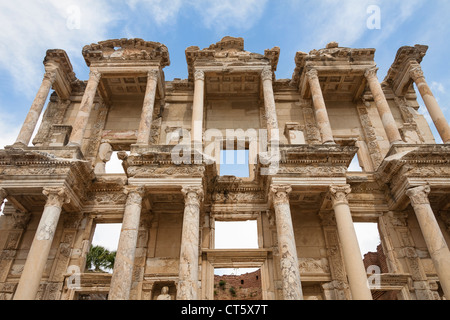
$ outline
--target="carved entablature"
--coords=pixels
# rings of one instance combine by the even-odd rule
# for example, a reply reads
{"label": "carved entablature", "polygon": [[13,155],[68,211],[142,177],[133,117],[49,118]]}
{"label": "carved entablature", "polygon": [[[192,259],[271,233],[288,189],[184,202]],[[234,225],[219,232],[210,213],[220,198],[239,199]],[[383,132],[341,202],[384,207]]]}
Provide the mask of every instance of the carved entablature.
{"label": "carved entablature", "polygon": [[329,145],[299,145],[294,147],[286,145],[280,145],[280,161],[277,175],[296,175],[300,174],[303,176],[330,176],[334,177],[339,176],[345,176],[347,169],[358,149],[357,147],[351,146]]}
{"label": "carved entablature", "polygon": [[72,92],[72,85],[78,81],[79,81],[76,77],[71,63],[65,51],[60,49],[51,49],[46,51],[46,55],[43,62],[45,66],[47,74],[52,73],[54,77],[53,88],[61,99],[64,100],[69,98]]}
{"label": "carved entablature", "polygon": [[358,98],[363,92],[365,87],[364,74],[367,69],[375,66],[374,57],[375,49],[367,48],[361,49],[341,47],[335,42],[331,42],[323,49],[317,50],[313,50],[308,53],[297,51],[295,58],[295,62],[296,66],[291,81],[292,85],[299,88],[303,98],[309,98],[308,82],[306,77],[306,73],[313,68],[317,71],[325,98],[329,90],[336,98],[336,94],[342,94],[344,98]]}
{"label": "carved entablature", "polygon": [[134,39],[115,39],[103,41],[96,44],[87,45],[83,48],[82,53],[88,66],[90,66],[94,63],[109,62],[115,62],[124,63],[136,61],[146,61],[159,66],[165,67],[170,65],[170,61],[168,48],[163,44],[136,38]]}
{"label": "carved entablature", "polygon": [[397,96],[404,96],[411,87],[413,80],[410,74],[411,67],[416,66],[421,63],[428,49],[428,46],[422,45],[415,45],[414,47],[410,46],[404,46],[399,49],[396,55],[395,59],[388,72],[387,75],[383,81],[383,85],[391,87],[394,92]]}
{"label": "carved entablature", "polygon": [[195,66],[202,68],[209,65],[216,67],[220,66],[220,70],[227,69],[232,69],[235,67],[244,66],[255,67],[259,70],[265,66],[269,66],[272,72],[276,71],[280,53],[280,48],[276,47],[265,50],[264,55],[250,52],[244,50],[244,39],[227,36],[220,41],[207,48],[200,50],[199,46],[190,46],[185,50],[188,67],[189,81],[194,81]]}
{"label": "carved entablature", "polygon": [[447,181],[450,177],[450,147],[447,145],[426,144],[428,145],[409,145],[393,146],[387,155],[376,174],[376,177],[381,183],[390,185],[390,191],[393,196],[391,200],[391,205],[396,205],[393,208],[397,210],[402,209],[409,203],[406,196],[406,189],[428,183],[432,186],[433,192],[446,192],[444,181]]}

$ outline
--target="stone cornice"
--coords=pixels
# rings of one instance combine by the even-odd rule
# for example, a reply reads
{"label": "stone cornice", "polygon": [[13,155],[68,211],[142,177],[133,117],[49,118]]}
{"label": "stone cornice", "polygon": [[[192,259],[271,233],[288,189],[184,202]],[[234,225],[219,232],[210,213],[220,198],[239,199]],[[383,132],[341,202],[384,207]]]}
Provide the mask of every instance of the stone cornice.
{"label": "stone cornice", "polygon": [[114,61],[118,62],[131,61],[152,61],[158,63],[162,68],[170,65],[169,53],[167,47],[163,44],[157,42],[147,41],[136,38],[134,39],[113,39],[100,42],[96,44],[87,45],[83,48],[82,53],[88,66],[91,66],[92,63],[103,61]]}

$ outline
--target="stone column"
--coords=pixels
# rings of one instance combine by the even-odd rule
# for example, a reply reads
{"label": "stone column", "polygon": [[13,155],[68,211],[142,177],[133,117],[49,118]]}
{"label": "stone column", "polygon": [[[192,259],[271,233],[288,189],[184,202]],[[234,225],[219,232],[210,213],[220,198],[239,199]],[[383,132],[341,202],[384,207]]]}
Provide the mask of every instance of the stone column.
{"label": "stone column", "polygon": [[27,257],[27,259],[13,300],[34,300],[38,291],[41,279],[42,278],[58,223],[63,205],[69,201],[65,187],[45,187],[43,193],[47,198],[43,213],[33,241]]}
{"label": "stone column", "polygon": [[434,265],[442,288],[447,299],[450,299],[450,252],[445,239],[438,224],[429,202],[428,195],[431,189],[429,185],[421,186],[407,190],[406,195],[410,198],[412,206],[414,210],[421,230]]}
{"label": "stone column", "polygon": [[377,76],[377,72],[378,68],[371,68],[366,70],[365,75],[367,80],[371,91],[374,98],[375,103],[390,144],[403,142],[399,131],[383,91],[381,85],[378,80]]}
{"label": "stone column", "polygon": [[5,201],[8,194],[7,193],[5,189],[0,187],[0,209],[1,207]]}
{"label": "stone column", "polygon": [[275,101],[273,89],[273,74],[271,68],[265,68],[261,73],[261,77],[263,88],[264,102],[265,110],[265,114],[267,122],[268,138],[269,143],[275,138],[279,137],[279,134],[275,134],[271,131],[278,130],[278,122],[277,118]]}
{"label": "stone column", "polygon": [[144,187],[127,186],[124,191],[127,195],[127,199],[124,214],[122,227],[114,266],[113,275],[111,281],[110,290],[108,300],[128,300],[130,295],[136,249],[140,219],[142,202],[144,194]]}
{"label": "stone column", "polygon": [[158,70],[152,70],[148,72],[147,79],[147,83],[144,101],[141,116],[140,123],[137,136],[137,144],[142,145],[148,145],[149,143],[154,108],[159,72]]}
{"label": "stone column", "polygon": [[291,215],[289,203],[289,194],[292,190],[291,186],[281,185],[272,185],[270,192],[274,207],[276,221],[278,242],[280,259],[280,265],[282,277],[283,296],[285,300],[303,300],[303,296],[301,284],[299,265]]}
{"label": "stone column", "polygon": [[57,69],[48,69],[45,74],[40,87],[36,96],[32,104],[25,120],[20,131],[15,143],[23,144],[28,146],[44,106],[50,91],[56,79],[57,73]]}
{"label": "stone column", "polygon": [[448,123],[438,103],[426,81],[421,67],[417,63],[410,71],[410,75],[413,80],[416,84],[425,104],[430,116],[434,123],[444,143],[450,143],[450,128]]}
{"label": "stone column", "polygon": [[185,206],[183,222],[180,256],[179,275],[179,279],[177,293],[177,300],[197,300],[198,294],[198,268],[199,252],[200,204],[203,199],[203,190],[201,186],[187,186],[182,189],[185,199]]}
{"label": "stone column", "polygon": [[331,186],[330,191],[333,208],[335,212],[336,223],[341,244],[344,259],[344,263],[346,270],[350,288],[352,295],[352,299],[357,300],[372,300],[371,292],[368,284],[367,273],[364,266],[350,210],[347,199],[347,195],[352,191],[349,185],[345,185],[343,186]]}
{"label": "stone column", "polygon": [[91,71],[89,79],[81,102],[80,107],[73,125],[72,132],[69,141],[68,146],[81,146],[84,135],[88,122],[93,105],[94,100],[101,77],[101,73],[97,71]]}
{"label": "stone column", "polygon": [[310,86],[313,103],[315,111],[315,117],[321,133],[322,139],[322,144],[334,144],[334,140],[332,131],[325,103],[318,76],[318,73],[316,69],[310,69],[306,74],[307,79]]}
{"label": "stone column", "polygon": [[192,113],[191,136],[192,142],[194,149],[198,150],[202,146],[203,138],[203,125],[204,103],[204,96],[205,78],[205,74],[202,70],[197,70],[194,75],[195,79],[194,91],[193,106]]}

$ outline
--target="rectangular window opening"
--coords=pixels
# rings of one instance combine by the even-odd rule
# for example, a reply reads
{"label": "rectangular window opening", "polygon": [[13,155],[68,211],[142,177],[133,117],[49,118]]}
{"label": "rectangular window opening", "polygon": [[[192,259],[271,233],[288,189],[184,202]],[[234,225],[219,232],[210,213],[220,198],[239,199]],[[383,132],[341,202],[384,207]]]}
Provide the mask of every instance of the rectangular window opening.
{"label": "rectangular window opening", "polygon": [[96,225],[90,249],[86,263],[86,270],[89,272],[103,272],[112,273],[114,268],[115,256],[118,246],[122,224],[120,223],[100,223]]}
{"label": "rectangular window opening", "polygon": [[220,151],[220,176],[234,176],[242,178],[246,178],[250,177],[249,156],[249,149],[242,149],[234,150],[226,149]]}
{"label": "rectangular window opening", "polygon": [[259,248],[258,243],[258,239],[257,220],[249,220],[247,221],[215,221],[215,249],[255,249]]}

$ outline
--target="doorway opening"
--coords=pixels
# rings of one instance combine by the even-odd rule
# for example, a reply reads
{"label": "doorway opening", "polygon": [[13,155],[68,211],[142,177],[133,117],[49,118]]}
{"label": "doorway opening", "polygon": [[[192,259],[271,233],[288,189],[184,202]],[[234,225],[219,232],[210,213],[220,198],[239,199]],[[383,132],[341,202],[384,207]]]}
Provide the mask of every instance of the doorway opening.
{"label": "doorway opening", "polygon": [[261,272],[261,268],[214,268],[214,300],[262,300],[262,293]]}

